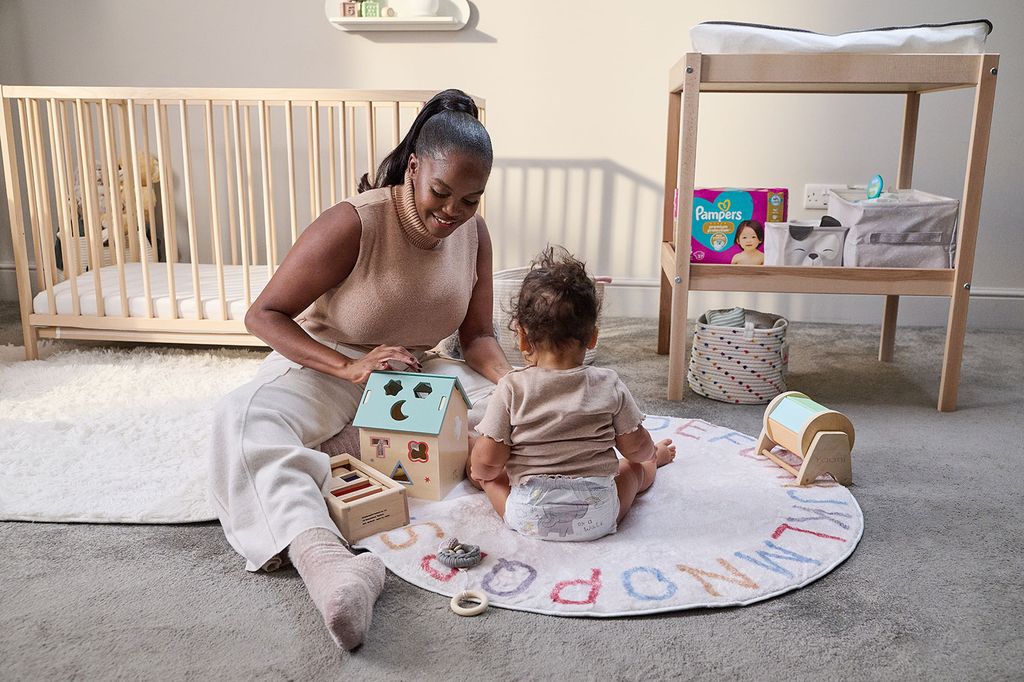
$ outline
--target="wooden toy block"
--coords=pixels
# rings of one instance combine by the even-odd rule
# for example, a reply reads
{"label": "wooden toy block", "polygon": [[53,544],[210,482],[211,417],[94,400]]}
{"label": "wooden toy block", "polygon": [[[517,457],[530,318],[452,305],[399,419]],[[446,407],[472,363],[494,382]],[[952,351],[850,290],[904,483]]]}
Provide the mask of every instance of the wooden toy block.
{"label": "wooden toy block", "polygon": [[330,515],[346,540],[352,543],[374,534],[407,525],[410,519],[405,487],[347,454],[331,457],[331,478],[326,499]]}
{"label": "wooden toy block", "polygon": [[359,17],[359,2],[341,2],[340,5],[341,17]]}
{"label": "wooden toy block", "polygon": [[[757,451],[794,476],[800,486],[811,485],[820,475],[828,473],[841,485],[852,485],[851,453],[854,442],[854,427],[844,414],[826,408],[799,392],[791,391],[778,395],[766,408],[762,430],[756,444]],[[802,459],[802,464],[799,469],[784,460],[772,450],[777,445]]]}
{"label": "wooden toy block", "polygon": [[[371,480],[363,478],[359,478],[356,480],[351,482],[344,486],[331,490],[331,494],[337,497],[342,497],[354,492],[367,488],[373,485]],[[342,478],[342,480],[346,480],[346,478]]]}

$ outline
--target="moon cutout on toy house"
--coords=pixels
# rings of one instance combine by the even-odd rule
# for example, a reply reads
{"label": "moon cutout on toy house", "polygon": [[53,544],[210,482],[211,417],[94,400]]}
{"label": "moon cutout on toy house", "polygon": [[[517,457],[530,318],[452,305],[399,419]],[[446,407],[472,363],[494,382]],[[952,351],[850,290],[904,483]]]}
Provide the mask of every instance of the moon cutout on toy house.
{"label": "moon cutout on toy house", "polygon": [[407,419],[409,415],[403,414],[402,409],[406,401],[404,400],[400,400],[393,404],[390,413],[392,419],[396,421],[401,421]]}

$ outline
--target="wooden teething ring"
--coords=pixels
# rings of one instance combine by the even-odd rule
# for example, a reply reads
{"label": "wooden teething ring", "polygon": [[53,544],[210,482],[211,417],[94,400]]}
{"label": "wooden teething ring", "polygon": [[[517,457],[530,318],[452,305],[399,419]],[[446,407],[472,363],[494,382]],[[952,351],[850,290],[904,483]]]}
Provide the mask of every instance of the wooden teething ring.
{"label": "wooden teething ring", "polygon": [[[458,593],[454,596],[450,603],[451,609],[458,615],[467,617],[471,616],[475,616],[481,613],[488,607],[489,601],[487,596],[483,592],[475,590],[469,590]],[[463,601],[473,602],[477,602],[475,606],[469,607],[462,606]]]}

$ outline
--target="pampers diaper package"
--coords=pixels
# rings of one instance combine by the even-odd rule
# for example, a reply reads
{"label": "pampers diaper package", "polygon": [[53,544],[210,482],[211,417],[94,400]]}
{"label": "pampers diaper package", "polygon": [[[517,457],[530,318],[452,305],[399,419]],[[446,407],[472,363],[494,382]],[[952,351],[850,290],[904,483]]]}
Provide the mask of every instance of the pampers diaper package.
{"label": "pampers diaper package", "polygon": [[[764,223],[769,222],[785,222],[788,217],[788,190],[784,188],[700,188],[694,190],[691,255],[691,262],[722,264],[762,264],[764,259]],[[739,226],[745,221],[753,221],[741,231]]]}

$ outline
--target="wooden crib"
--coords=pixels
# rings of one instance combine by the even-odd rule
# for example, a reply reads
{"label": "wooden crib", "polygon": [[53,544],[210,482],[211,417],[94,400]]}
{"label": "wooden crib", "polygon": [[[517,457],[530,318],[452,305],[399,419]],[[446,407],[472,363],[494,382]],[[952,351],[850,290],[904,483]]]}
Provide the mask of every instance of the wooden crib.
{"label": "wooden crib", "polygon": [[[3,166],[27,359],[36,358],[38,338],[53,338],[225,345],[263,345],[245,330],[243,316],[306,225],[327,208],[355,192],[361,174],[372,171],[400,139],[431,92],[270,89],[212,89],[0,86]],[[484,101],[476,99],[483,119]]]}

